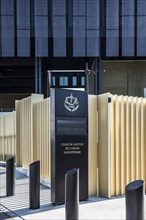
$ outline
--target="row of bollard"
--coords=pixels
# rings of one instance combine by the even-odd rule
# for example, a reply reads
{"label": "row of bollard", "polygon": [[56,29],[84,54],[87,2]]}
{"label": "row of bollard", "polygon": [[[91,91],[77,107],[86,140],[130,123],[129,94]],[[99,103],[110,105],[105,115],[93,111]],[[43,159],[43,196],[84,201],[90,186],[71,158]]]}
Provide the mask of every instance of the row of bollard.
{"label": "row of bollard", "polygon": [[[65,212],[66,220],[71,220],[75,219],[78,220],[79,218],[79,169],[74,169],[67,171],[65,175]],[[144,181],[142,180],[138,180],[130,183],[126,186],[126,220],[144,220]],[[40,208],[40,161],[37,161],[29,165],[29,199],[30,209],[36,209]],[[6,164],[6,195],[9,196],[14,196],[15,192],[15,158],[14,156],[7,159]]]}
{"label": "row of bollard", "polygon": [[[73,169],[65,173],[65,203],[66,219],[70,220],[73,219],[79,220],[79,169]],[[32,209],[39,209],[40,207],[40,161],[37,161],[29,165],[29,208]],[[15,194],[15,157],[13,156],[6,160],[6,195],[9,196],[14,196]]]}
{"label": "row of bollard", "polygon": [[[35,163],[30,164],[29,169],[29,208],[32,209],[36,209],[40,208],[40,161],[33,162]],[[9,196],[14,196],[15,194],[15,157],[13,156],[9,158],[8,158],[6,162],[6,195]]]}

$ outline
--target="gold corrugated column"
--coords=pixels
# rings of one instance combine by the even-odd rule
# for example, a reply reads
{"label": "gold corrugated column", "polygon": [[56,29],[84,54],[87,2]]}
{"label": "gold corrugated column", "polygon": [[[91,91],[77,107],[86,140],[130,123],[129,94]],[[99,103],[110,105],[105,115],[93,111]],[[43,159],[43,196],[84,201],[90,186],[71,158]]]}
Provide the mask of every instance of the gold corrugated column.
{"label": "gold corrugated column", "polygon": [[[13,151],[13,155],[16,155],[16,111],[12,113],[12,121],[13,125],[12,130],[12,141]],[[9,124],[8,125],[9,127]]]}
{"label": "gold corrugated column", "polygon": [[48,166],[47,161],[47,157],[48,155],[46,153],[46,147],[47,149],[46,141],[46,137],[47,139],[46,134],[46,119],[47,117],[45,113],[45,102],[44,100],[43,107],[43,122],[44,126],[43,127],[43,141],[42,139],[43,143],[43,147],[44,145],[43,150],[43,155],[44,157],[43,158],[45,162],[44,164],[43,162],[43,176],[46,177],[46,168],[44,167]]}
{"label": "gold corrugated column", "polygon": [[3,130],[4,137],[4,159],[6,159],[6,157],[11,155],[15,155],[15,114],[17,113],[13,112],[10,112],[12,113],[9,113],[3,116],[3,123],[4,127],[3,125],[4,131]]}
{"label": "gold corrugated column", "polygon": [[132,97],[131,110],[131,181],[134,181],[136,178],[136,97]]}
{"label": "gold corrugated column", "polygon": [[43,156],[42,151],[43,147],[42,142],[42,129],[43,125],[42,118],[42,101],[40,104],[40,146],[39,144],[40,153],[41,167],[41,176],[43,172],[43,165],[42,167],[43,160]]}
{"label": "gold corrugated column", "polygon": [[137,97],[136,104],[136,179],[140,179],[141,178],[140,175],[141,174],[140,167],[140,158],[141,160],[140,147],[141,144],[140,141],[141,143],[140,136],[141,129],[140,124],[140,109],[139,100]]}
{"label": "gold corrugated column", "polygon": [[[144,148],[144,164],[143,162],[144,170],[144,178],[146,184],[146,161],[145,157],[146,159],[146,137],[145,133],[146,129],[146,98],[144,98],[143,105],[144,105],[143,110],[143,123],[144,121],[143,126],[143,134]],[[146,191],[146,185],[145,183],[145,193]]]}
{"label": "gold corrugated column", "polygon": [[14,150],[14,155],[16,155],[16,110],[15,113],[13,115],[13,127],[14,125],[13,132],[13,144],[14,148],[15,152]]}
{"label": "gold corrugated column", "polygon": [[7,151],[7,143],[6,134],[5,129],[6,131],[5,124],[5,114],[3,117],[3,121],[4,135],[4,161],[6,161]]}
{"label": "gold corrugated column", "polygon": [[122,98],[121,96],[117,96],[116,99],[116,110],[115,114],[116,112],[115,123],[115,137],[116,135],[115,139],[116,141],[115,140],[116,148],[116,195],[120,195],[121,193],[121,119],[120,121],[121,115],[121,102]]}
{"label": "gold corrugated column", "polygon": [[46,117],[44,114],[44,106],[45,102],[43,102],[42,105],[42,136],[41,134],[42,138],[42,161],[44,161],[45,163],[43,163],[42,175],[45,177],[45,169],[44,164],[46,164],[46,157],[45,158],[46,154],[45,156],[45,150],[46,146],[44,144],[45,139],[44,134],[45,134],[44,131],[45,124],[44,121],[44,115]]}
{"label": "gold corrugated column", "polygon": [[144,145],[146,145],[146,143],[144,141],[144,137],[145,133],[144,128],[144,101],[146,101],[142,98],[139,98],[141,111],[141,124],[140,122],[141,126],[141,131],[140,135],[141,141],[141,147],[140,145],[141,151],[141,161],[140,159],[141,163],[140,168],[141,172],[141,176],[140,174],[142,180],[145,180],[145,166],[144,162],[145,158],[145,152]]}
{"label": "gold corrugated column", "polygon": [[111,165],[110,138],[110,107],[111,103],[108,103],[108,100],[110,96],[110,93],[106,93],[106,94],[99,95],[97,100],[98,106],[98,129],[99,127],[98,134],[98,158],[99,178],[99,195],[101,196],[110,198],[111,196],[111,168],[110,164]]}
{"label": "gold corrugated column", "polygon": [[125,157],[126,153],[126,108],[125,97],[121,96],[121,116],[120,114],[121,127],[120,131],[121,135],[120,136],[121,150],[120,155],[121,153],[121,194],[122,196],[125,192],[126,178],[126,176],[125,178],[126,174],[126,161]]}
{"label": "gold corrugated column", "polygon": [[38,160],[37,156],[38,154],[37,150],[38,151],[37,145],[38,139],[38,135],[36,135],[37,133],[37,121],[39,120],[35,120],[38,118],[37,111],[37,105],[39,104],[35,103],[34,102],[33,109],[33,135],[34,133],[33,138],[33,149],[34,147],[33,155],[34,161]]}
{"label": "gold corrugated column", "polygon": [[116,156],[115,141],[115,134],[116,130],[115,125],[115,113],[116,99],[116,95],[111,95],[111,196],[117,195],[116,194]]}
{"label": "gold corrugated column", "polygon": [[21,134],[20,119],[20,113],[21,107],[20,109],[21,105],[20,107],[20,101],[16,100],[15,102],[16,118],[16,166],[22,166],[21,161],[22,163],[21,158],[21,149],[20,138]]}
{"label": "gold corrugated column", "polygon": [[49,156],[48,163],[49,179],[51,180],[51,138],[50,134],[51,136],[50,131],[51,133],[50,128],[50,116],[51,118],[50,113],[50,97],[49,100],[47,103],[47,112],[49,113],[48,116],[48,134],[47,138],[48,136],[47,140],[47,144],[49,147],[48,146],[47,150]]}
{"label": "gold corrugated column", "polygon": [[111,94],[109,92],[108,95],[108,135],[107,133],[108,137],[108,149],[107,147],[108,153],[108,198],[112,197],[111,196],[111,100],[112,102],[111,98]]}
{"label": "gold corrugated column", "polygon": [[44,144],[45,150],[44,152],[45,156],[45,160],[46,162],[44,168],[44,176],[50,180],[50,175],[49,171],[50,163],[50,150],[49,152],[50,144],[50,133],[49,135],[50,129],[50,112],[49,114],[50,108],[50,98],[49,98],[45,100],[44,103],[44,117],[45,115],[44,119],[45,125],[44,130],[45,134],[44,139],[45,137],[44,141],[45,140]]}
{"label": "gold corrugated column", "polygon": [[[28,121],[27,120],[27,114],[28,116],[27,107],[27,101],[28,100],[24,99],[24,131],[22,135],[22,141],[23,139],[22,144],[22,154],[23,166],[26,167],[27,167],[28,164],[29,166],[29,158],[30,156],[29,157],[30,152],[29,152],[28,137],[28,133],[27,133],[29,128],[27,126]],[[32,162],[31,160],[30,163]],[[29,97],[28,98],[29,100]]]}
{"label": "gold corrugated column", "polygon": [[40,174],[42,174],[42,170],[41,169],[42,169],[41,160],[41,146],[42,148],[40,140],[41,134],[41,114],[40,110],[41,100],[40,102],[34,103],[33,106],[33,153],[34,161],[39,160],[40,160],[40,170]]}
{"label": "gold corrugated column", "polygon": [[0,161],[4,161],[4,117],[2,116],[0,116]]}
{"label": "gold corrugated column", "polygon": [[20,122],[18,123],[20,132],[19,133],[15,135],[20,135],[20,142],[18,139],[17,144],[21,143],[20,144],[20,146],[17,146],[17,149],[20,149],[19,154],[20,152],[20,158],[19,163],[24,167],[28,167],[31,162],[32,164],[33,160],[33,109],[32,111],[33,105],[34,103],[38,102],[43,99],[43,95],[33,94],[29,97],[18,101],[20,106],[18,110],[19,112],[19,120]]}
{"label": "gold corrugated column", "polygon": [[48,137],[49,134],[47,133],[48,129],[48,122],[49,124],[48,117],[49,113],[47,111],[47,103],[45,99],[44,102],[44,125],[45,123],[44,130],[44,144],[45,148],[44,150],[45,160],[46,162],[44,168],[44,175],[45,177],[49,176],[48,165],[49,167],[49,156],[48,151],[49,145],[47,145],[47,141]]}
{"label": "gold corrugated column", "polygon": [[22,167],[23,165],[23,161],[22,157],[23,158],[22,150],[23,140],[23,136],[26,134],[22,131],[24,131],[24,123],[25,119],[24,118],[24,102],[22,101],[20,101],[20,132],[21,130],[20,137],[20,159]]}
{"label": "gold corrugated column", "polygon": [[[146,99],[142,98],[135,97],[121,96],[111,95],[112,102],[111,103],[111,113],[109,103],[107,108],[106,98],[105,94],[98,96],[99,125],[99,141],[98,145],[99,175],[99,195],[109,197],[115,195],[123,195],[125,192],[125,187],[128,183],[137,179],[142,179],[146,181],[146,168],[145,170],[146,162],[145,158],[146,154],[146,137],[145,133],[146,127]],[[109,190],[110,182],[111,184],[111,195]],[[102,132],[100,132],[104,130],[104,136]],[[102,176],[102,172],[104,173],[104,177]],[[111,119],[109,121],[109,115]],[[109,137],[112,139],[109,141]],[[111,169],[110,171],[109,166]]]}
{"label": "gold corrugated column", "polygon": [[131,131],[130,133],[131,125],[131,119],[130,115],[131,109],[131,99],[128,97],[126,97],[126,184],[128,184],[131,180],[131,166],[130,168],[131,164]]}
{"label": "gold corrugated column", "polygon": [[97,172],[97,96],[93,95],[89,95],[88,98],[88,195],[90,196],[94,196],[98,195],[98,190],[97,185],[98,187],[97,179],[98,181]]}
{"label": "gold corrugated column", "polygon": [[41,172],[41,176],[42,174],[42,161],[43,163],[42,158],[42,147],[44,147],[40,145],[42,145],[42,104],[41,103],[43,102],[40,102],[40,138],[39,142],[40,140],[39,144],[40,143],[38,147],[39,147],[39,152],[41,163],[40,167],[41,166],[40,168]]}
{"label": "gold corrugated column", "polygon": [[34,155],[34,159],[36,160],[40,160],[40,173],[41,177],[46,178],[50,178],[49,168],[50,158],[50,154],[49,150],[50,146],[49,139],[49,128],[50,124],[49,119],[49,106],[50,98],[49,98],[42,100],[37,103],[33,104],[33,131]]}
{"label": "gold corrugated column", "polygon": [[3,131],[2,143],[3,149],[3,161],[5,161],[5,155],[4,142],[4,118],[2,117]]}

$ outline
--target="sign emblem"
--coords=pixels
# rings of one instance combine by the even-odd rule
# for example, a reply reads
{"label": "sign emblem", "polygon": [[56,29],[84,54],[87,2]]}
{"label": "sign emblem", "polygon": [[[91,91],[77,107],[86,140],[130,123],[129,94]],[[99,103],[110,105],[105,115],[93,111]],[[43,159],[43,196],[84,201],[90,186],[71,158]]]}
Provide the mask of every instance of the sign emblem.
{"label": "sign emblem", "polygon": [[67,110],[71,112],[72,112],[76,111],[79,107],[79,103],[77,98],[72,95],[72,92],[71,95],[66,97],[65,100],[64,105]]}

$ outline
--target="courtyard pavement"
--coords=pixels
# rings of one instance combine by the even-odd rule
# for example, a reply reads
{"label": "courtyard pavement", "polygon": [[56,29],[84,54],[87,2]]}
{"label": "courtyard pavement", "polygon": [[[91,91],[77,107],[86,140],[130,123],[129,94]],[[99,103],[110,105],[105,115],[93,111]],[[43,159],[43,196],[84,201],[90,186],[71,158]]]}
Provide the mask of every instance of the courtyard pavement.
{"label": "courtyard pavement", "polygon": [[[5,167],[0,167],[0,204],[1,212],[0,219],[6,219],[6,217],[3,218],[2,216],[7,215],[13,219],[19,220],[20,219],[31,219],[38,220],[36,219],[45,220],[65,220],[65,205],[57,205],[59,206],[52,205],[50,198],[50,192],[51,194],[50,188],[40,185],[40,209],[34,210],[29,210],[29,178],[25,175],[20,172],[16,169],[15,193],[15,196],[7,197],[6,194],[6,171]],[[79,220],[90,220],[94,219],[98,220],[98,219],[102,220],[106,219],[111,220],[120,220],[125,219],[125,197],[118,197],[110,199],[107,199],[99,197],[89,197],[88,201],[80,202],[79,209]],[[146,215],[146,208],[145,210],[145,217]]]}

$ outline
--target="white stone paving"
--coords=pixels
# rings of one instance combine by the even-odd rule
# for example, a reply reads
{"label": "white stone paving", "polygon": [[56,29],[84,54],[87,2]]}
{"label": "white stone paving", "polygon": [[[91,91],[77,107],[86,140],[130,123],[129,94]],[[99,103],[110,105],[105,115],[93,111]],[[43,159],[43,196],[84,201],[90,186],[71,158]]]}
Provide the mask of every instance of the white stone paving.
{"label": "white stone paving", "polygon": [[[55,206],[51,204],[50,199],[50,189],[43,186],[41,186],[40,195],[40,209],[34,210],[29,210],[29,178],[24,175],[18,171],[16,171],[16,179],[15,196],[10,197],[6,197],[6,175],[4,167],[0,167],[0,201],[2,206],[6,207],[6,209],[13,211],[13,219],[31,219],[38,220],[36,219],[47,220],[65,220],[65,209],[64,205]],[[105,199],[98,197],[91,197],[88,201],[80,203],[79,210],[79,219],[82,220],[102,220],[106,219],[111,220],[120,220],[125,219],[125,199],[124,197],[109,199]],[[7,214],[12,214],[10,211],[7,211]],[[14,218],[14,213],[18,216]],[[145,218],[146,216],[146,207],[145,209]]]}

